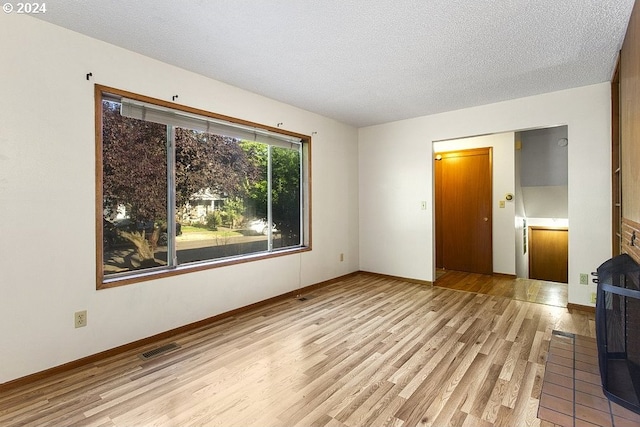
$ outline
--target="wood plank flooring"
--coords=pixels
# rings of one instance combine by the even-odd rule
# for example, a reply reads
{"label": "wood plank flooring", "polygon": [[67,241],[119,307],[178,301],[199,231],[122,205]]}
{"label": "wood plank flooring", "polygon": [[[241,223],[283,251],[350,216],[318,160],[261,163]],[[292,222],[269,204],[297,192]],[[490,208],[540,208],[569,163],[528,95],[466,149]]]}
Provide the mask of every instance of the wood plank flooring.
{"label": "wood plank flooring", "polygon": [[563,307],[567,307],[568,295],[567,283],[563,283],[526,279],[522,278],[512,279],[508,277],[499,275],[491,276],[447,270],[438,270],[437,275],[436,286],[465,291],[483,293],[488,295],[499,296],[519,300]]}
{"label": "wood plank flooring", "polygon": [[124,353],[68,372],[0,393],[0,426],[82,425],[103,426],[159,425],[176,426],[200,425],[215,426],[448,426],[540,426],[536,416],[551,334],[554,329],[594,337],[593,314],[478,293],[464,292],[361,273],[315,291],[304,301],[292,299],[283,300],[172,338],[181,348],[145,361],[137,356],[153,347]]}

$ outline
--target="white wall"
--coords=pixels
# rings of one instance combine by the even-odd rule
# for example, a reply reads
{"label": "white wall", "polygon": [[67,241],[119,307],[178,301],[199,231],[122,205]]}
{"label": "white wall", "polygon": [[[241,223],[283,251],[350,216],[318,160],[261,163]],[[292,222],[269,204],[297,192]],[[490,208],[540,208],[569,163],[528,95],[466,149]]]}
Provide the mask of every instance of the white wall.
{"label": "white wall", "polygon": [[[515,262],[515,230],[514,226],[515,206],[515,200],[506,201],[504,196],[508,193],[515,194],[515,157],[514,152],[515,134],[511,132],[475,137],[436,142],[432,145],[434,152],[441,152],[488,147],[492,147],[492,206],[493,272],[505,274],[515,275],[516,271]],[[504,208],[499,207],[499,201],[504,201]]]}
{"label": "white wall", "polygon": [[[430,281],[434,279],[434,257],[432,143],[436,141],[567,124],[569,135],[568,183],[569,189],[568,211],[571,228],[569,239],[569,303],[590,305],[590,293],[596,290],[594,285],[579,285],[579,274],[591,271],[611,256],[611,191],[610,170],[611,148],[610,88],[608,83],[567,90],[359,129],[360,219],[360,269]],[[428,200],[428,210],[420,210],[420,200]]]}
{"label": "white wall", "polygon": [[558,145],[558,141],[562,138],[567,138],[567,126],[561,126],[521,132],[522,150],[521,148],[522,161],[520,171],[522,194],[527,217],[534,218],[558,218],[566,219],[568,215],[568,147]]}
{"label": "white wall", "polygon": [[[25,16],[0,14],[0,38],[3,44],[0,66],[0,175],[0,333],[4,344],[0,346],[0,379],[2,383],[296,289],[358,270],[358,183],[357,130],[329,119],[259,96]],[[97,291],[95,280],[95,177],[94,82],[166,100],[177,94],[181,104],[272,126],[282,121],[284,129],[310,135],[314,132],[312,145],[313,251]],[[73,312],[88,309],[88,327],[73,329]],[[94,75],[90,82],[84,77],[89,71]],[[339,253],[346,255],[343,263],[339,261]]]}
{"label": "white wall", "polygon": [[566,219],[568,216],[568,186],[530,186],[528,187],[522,186],[522,195],[525,207],[527,217],[538,218],[551,218]]}
{"label": "white wall", "polygon": [[568,146],[559,146],[558,141],[562,138],[567,138],[567,126],[562,126],[539,129],[521,132],[521,142],[522,162],[520,173],[523,187],[536,186],[566,186],[568,182],[568,171],[567,167],[568,157]]}

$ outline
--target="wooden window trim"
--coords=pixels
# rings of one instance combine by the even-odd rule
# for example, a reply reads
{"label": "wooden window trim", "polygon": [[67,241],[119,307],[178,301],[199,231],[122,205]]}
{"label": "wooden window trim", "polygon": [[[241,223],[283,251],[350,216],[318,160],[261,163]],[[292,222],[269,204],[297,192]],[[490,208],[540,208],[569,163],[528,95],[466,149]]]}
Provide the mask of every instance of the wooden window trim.
{"label": "wooden window trim", "polygon": [[[201,271],[306,252],[312,251],[312,142],[310,136],[252,122],[158,99],[115,88],[96,84],[94,90],[95,144],[95,184],[96,274],[96,290],[105,289]],[[141,101],[189,113],[271,131],[301,139],[306,159],[304,163],[306,184],[303,189],[306,196],[302,203],[305,214],[304,234],[306,238],[302,246],[265,253],[248,254],[237,258],[211,261],[185,265],[167,269],[146,272],[142,271],[138,274],[110,279],[105,279],[103,268],[103,206],[102,131],[102,100],[105,93]]]}

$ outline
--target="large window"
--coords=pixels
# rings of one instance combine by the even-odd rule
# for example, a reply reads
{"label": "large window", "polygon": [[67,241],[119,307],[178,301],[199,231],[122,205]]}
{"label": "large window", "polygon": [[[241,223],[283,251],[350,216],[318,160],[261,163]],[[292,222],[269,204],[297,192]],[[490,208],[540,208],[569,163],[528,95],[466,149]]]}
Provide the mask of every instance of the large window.
{"label": "large window", "polygon": [[142,280],[164,274],[172,274],[299,251],[309,247],[308,194],[309,140],[304,136],[221,117],[213,114],[98,86],[96,90],[97,105],[98,185],[98,250],[98,288]]}

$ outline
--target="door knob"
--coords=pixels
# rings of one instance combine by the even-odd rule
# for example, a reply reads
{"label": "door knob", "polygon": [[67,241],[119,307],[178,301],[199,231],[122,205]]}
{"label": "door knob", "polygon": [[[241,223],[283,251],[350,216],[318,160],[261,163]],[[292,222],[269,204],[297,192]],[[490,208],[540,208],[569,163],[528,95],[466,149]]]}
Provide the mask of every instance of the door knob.
{"label": "door knob", "polygon": [[486,223],[488,221],[488,217],[484,217],[483,219]]}

